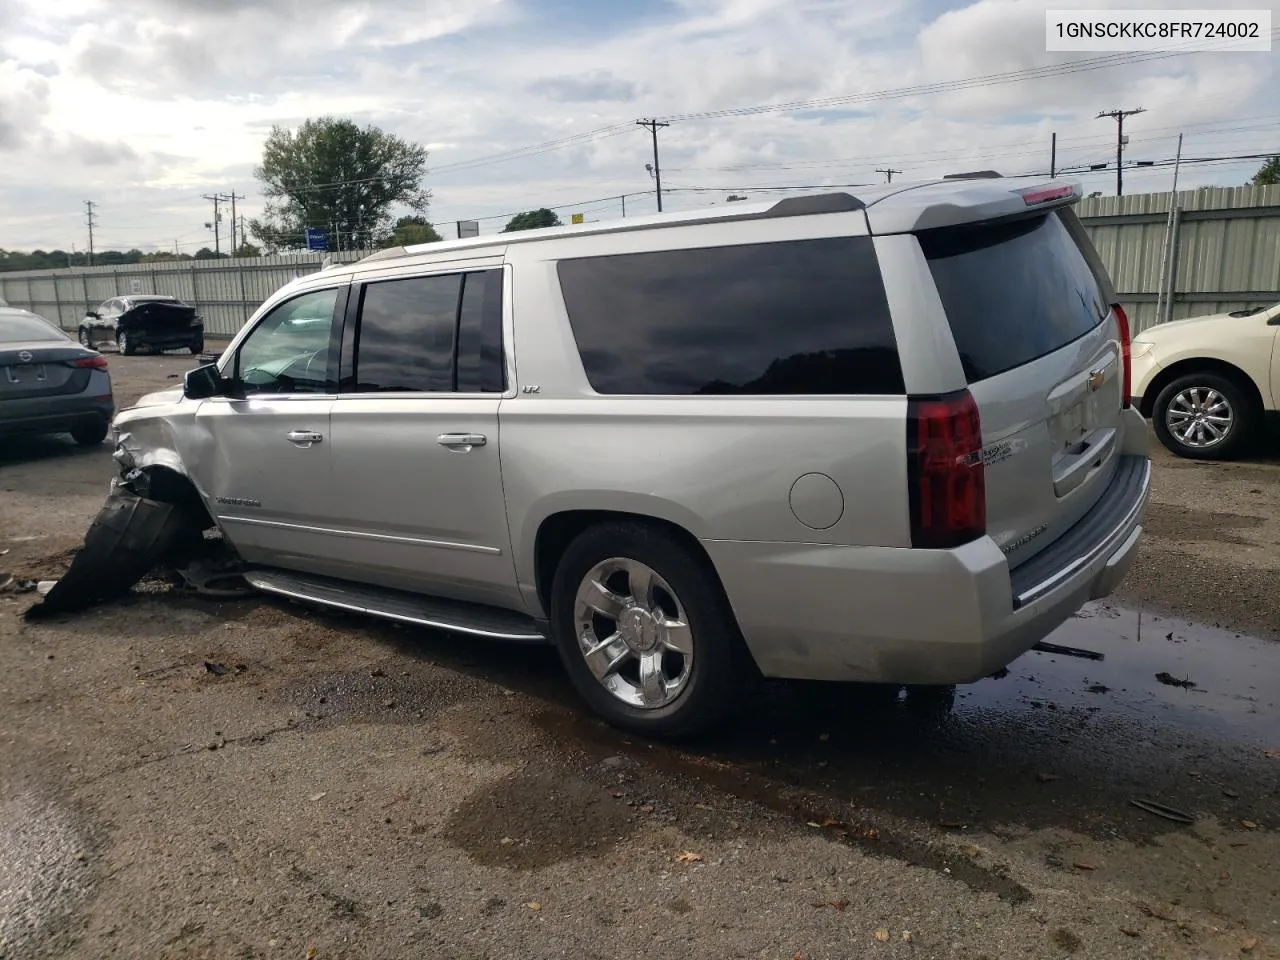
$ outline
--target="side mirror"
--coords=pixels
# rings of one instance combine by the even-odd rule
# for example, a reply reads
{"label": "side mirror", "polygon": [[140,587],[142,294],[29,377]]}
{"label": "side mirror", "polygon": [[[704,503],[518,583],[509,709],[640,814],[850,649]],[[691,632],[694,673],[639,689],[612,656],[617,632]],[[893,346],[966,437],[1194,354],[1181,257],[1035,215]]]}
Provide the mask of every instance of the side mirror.
{"label": "side mirror", "polygon": [[86,316],[96,319],[101,319],[101,316],[99,312],[95,310],[86,310]]}
{"label": "side mirror", "polygon": [[221,376],[216,364],[206,364],[188,371],[184,377],[183,392],[185,399],[200,400],[218,396],[231,396],[230,384]]}

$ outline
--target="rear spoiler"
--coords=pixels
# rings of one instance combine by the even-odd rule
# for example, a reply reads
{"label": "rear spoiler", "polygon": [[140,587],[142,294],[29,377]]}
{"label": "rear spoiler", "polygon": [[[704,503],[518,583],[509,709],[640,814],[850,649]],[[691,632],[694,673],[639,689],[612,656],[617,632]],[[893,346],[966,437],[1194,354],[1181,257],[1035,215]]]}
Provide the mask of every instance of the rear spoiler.
{"label": "rear spoiler", "polygon": [[872,203],[867,208],[868,225],[873,235],[909,233],[922,230],[1035,216],[1077,203],[1083,196],[1081,185],[1076,181],[1005,178],[991,171],[979,171],[974,173],[953,175],[940,182],[907,189]]}

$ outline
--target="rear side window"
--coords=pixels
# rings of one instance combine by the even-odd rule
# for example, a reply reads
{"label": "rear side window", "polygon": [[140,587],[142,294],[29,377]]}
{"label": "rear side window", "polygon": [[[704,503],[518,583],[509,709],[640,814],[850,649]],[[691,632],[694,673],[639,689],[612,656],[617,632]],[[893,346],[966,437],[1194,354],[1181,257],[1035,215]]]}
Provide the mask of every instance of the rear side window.
{"label": "rear side window", "polygon": [[355,355],[356,391],[361,392],[428,392],[452,390],[454,346],[462,275],[449,275],[378,281],[365,286],[361,308]]}
{"label": "rear side window", "polygon": [[870,237],[847,237],[581,258],[559,262],[558,274],[572,330],[592,389],[601,394],[682,395],[756,395],[903,394],[903,378],[884,288]]}
{"label": "rear side window", "polygon": [[1094,329],[1109,313],[1105,297],[1083,253],[1057,214],[998,224],[942,228],[917,234],[944,307],[968,382],[975,383],[1036,360],[1063,347]]}
{"label": "rear side window", "polygon": [[474,272],[376,281],[364,286],[351,356],[344,355],[340,386],[341,392],[430,392],[501,393],[505,388],[502,342],[503,272],[499,269]]}

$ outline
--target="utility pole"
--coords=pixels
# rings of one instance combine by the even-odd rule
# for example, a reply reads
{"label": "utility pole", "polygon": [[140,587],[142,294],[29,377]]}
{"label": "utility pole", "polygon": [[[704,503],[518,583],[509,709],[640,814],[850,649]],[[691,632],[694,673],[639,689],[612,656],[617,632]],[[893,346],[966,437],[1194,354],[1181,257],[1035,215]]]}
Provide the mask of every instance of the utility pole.
{"label": "utility pole", "polygon": [[1056,178],[1056,132],[1051,133],[1051,168],[1050,175],[1051,179]]}
{"label": "utility pole", "polygon": [[1116,196],[1122,196],[1122,159],[1125,140],[1123,133],[1123,124],[1126,117],[1131,116],[1145,112],[1145,108],[1140,107],[1132,110],[1116,110],[1100,112],[1096,119],[1107,117],[1115,119],[1117,123],[1116,170],[1117,183]]}
{"label": "utility pole", "polygon": [[883,173],[886,174],[887,179],[886,183],[892,183],[892,176],[896,173],[902,173],[903,171],[890,168],[883,169],[877,168],[875,172]]}
{"label": "utility pole", "polygon": [[94,244],[93,233],[95,223],[93,209],[95,202],[91,201],[85,201],[87,212],[86,221],[88,228],[88,244],[87,265],[92,267],[93,263]]}
{"label": "utility pole", "polygon": [[[244,199],[244,195],[236,195],[233,190],[230,194],[222,197],[223,201],[229,201],[231,205],[230,248],[232,256],[235,256],[237,248],[236,236],[237,220],[235,203],[237,199]],[[243,231],[240,240],[243,244]]]}
{"label": "utility pole", "polygon": [[211,226],[215,234],[215,255],[220,254],[220,239],[219,224],[220,218],[219,205],[224,199],[222,195],[202,195],[203,198],[212,202],[214,206],[214,213],[212,223],[205,226]]}
{"label": "utility pole", "polygon": [[657,132],[659,128],[669,126],[669,122],[662,122],[655,119],[636,120],[636,124],[647,128],[651,131],[653,146],[653,166],[652,170],[656,185],[657,208],[658,212],[662,212],[662,197]]}

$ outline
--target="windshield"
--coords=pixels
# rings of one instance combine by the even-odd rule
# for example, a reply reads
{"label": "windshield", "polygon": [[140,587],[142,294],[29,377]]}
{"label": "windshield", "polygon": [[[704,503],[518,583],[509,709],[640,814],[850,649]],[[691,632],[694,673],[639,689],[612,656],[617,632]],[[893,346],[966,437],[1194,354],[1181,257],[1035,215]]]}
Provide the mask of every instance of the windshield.
{"label": "windshield", "polygon": [[69,339],[59,330],[38,316],[0,316],[0,343],[9,343],[38,340],[65,340]]}

